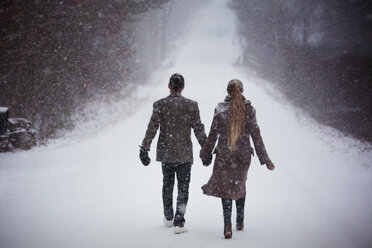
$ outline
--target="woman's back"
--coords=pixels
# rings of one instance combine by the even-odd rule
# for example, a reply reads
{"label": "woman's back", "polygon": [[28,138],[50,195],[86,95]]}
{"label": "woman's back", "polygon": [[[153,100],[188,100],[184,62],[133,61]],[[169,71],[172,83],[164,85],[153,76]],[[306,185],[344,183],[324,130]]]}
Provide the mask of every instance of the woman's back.
{"label": "woman's back", "polygon": [[[216,154],[212,176],[207,184],[202,187],[205,194],[223,198],[234,199],[238,199],[244,196],[246,192],[245,185],[247,174],[251,161],[251,155],[253,155],[253,149],[250,143],[250,137],[252,137],[256,151],[261,164],[264,164],[270,160],[266,151],[256,120],[255,110],[250,101],[247,100],[241,95],[242,89],[238,88],[236,83],[234,87],[235,92],[230,91],[224,102],[217,105],[210,132],[206,142],[200,153],[202,160],[208,158],[212,152]],[[214,148],[216,141],[218,145]]]}

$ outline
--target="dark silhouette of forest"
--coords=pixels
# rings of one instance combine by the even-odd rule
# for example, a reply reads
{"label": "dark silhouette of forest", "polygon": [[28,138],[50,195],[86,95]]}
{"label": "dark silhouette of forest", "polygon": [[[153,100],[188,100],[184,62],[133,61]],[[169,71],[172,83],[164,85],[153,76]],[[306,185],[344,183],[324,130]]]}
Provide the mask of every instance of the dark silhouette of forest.
{"label": "dark silhouette of forest", "polygon": [[141,78],[141,72],[135,69],[134,55],[137,51],[133,48],[135,29],[136,15],[146,12],[151,8],[159,8],[165,0],[134,1],[128,0],[117,1],[113,0],[100,1],[96,0],[33,1],[25,0],[16,1],[10,0],[3,0],[0,4],[0,58],[0,106],[9,107],[11,117],[23,117],[32,121],[39,134],[39,140],[44,141],[55,136],[58,130],[69,129],[74,125],[71,115],[95,97],[100,96],[110,96],[111,100],[116,98],[123,97],[123,85]]}
{"label": "dark silhouette of forest", "polygon": [[312,1],[290,0],[277,1],[259,0],[232,0],[230,4],[237,14],[240,34],[244,37],[244,48],[243,65],[276,84],[292,103],[303,109],[321,123],[334,127],[349,135],[356,137],[362,140],[372,142],[372,12],[372,2],[367,0],[329,1],[316,0]]}

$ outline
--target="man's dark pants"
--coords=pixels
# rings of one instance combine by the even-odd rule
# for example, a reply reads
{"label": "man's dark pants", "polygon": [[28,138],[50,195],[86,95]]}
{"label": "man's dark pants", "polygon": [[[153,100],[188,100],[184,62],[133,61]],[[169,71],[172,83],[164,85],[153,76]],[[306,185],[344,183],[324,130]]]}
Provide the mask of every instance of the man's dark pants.
{"label": "man's dark pants", "polygon": [[[174,226],[178,226],[183,227],[185,222],[184,217],[188,200],[189,188],[191,172],[191,167],[192,163],[168,163],[162,162],[163,182],[163,186],[162,193],[163,199],[164,215],[167,220],[172,220],[174,217]],[[178,193],[176,208],[176,212],[174,216],[173,203],[173,190],[175,182],[175,177],[177,177]]]}

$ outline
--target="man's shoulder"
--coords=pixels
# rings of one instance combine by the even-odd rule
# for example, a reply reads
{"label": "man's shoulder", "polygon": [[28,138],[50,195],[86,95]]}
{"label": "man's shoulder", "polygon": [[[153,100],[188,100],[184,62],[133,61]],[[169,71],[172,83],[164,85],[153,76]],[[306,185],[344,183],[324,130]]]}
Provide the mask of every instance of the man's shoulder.
{"label": "man's shoulder", "polygon": [[157,100],[154,102],[154,106],[166,103],[168,100],[169,102],[169,98],[171,97],[168,96]]}
{"label": "man's shoulder", "polygon": [[187,98],[183,96],[176,97],[168,96],[167,97],[161,98],[154,102],[154,106],[160,106],[171,102],[175,100],[178,101],[182,102],[189,105],[196,106],[198,105],[197,101]]}
{"label": "man's shoulder", "polygon": [[195,105],[199,104],[197,102],[197,101],[191,99],[181,96],[181,101],[183,101],[190,104]]}

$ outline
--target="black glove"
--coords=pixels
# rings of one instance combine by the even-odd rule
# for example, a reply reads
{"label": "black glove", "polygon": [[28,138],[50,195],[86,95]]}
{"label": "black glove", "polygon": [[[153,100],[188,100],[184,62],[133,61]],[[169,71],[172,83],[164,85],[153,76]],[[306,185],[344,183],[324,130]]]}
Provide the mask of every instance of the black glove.
{"label": "black glove", "polygon": [[143,165],[146,166],[150,164],[151,160],[148,155],[148,153],[149,149],[145,149],[144,147],[140,146],[140,152],[139,157]]}
{"label": "black glove", "polygon": [[202,159],[202,162],[204,166],[209,166],[211,163],[213,159],[212,153],[207,159]]}

